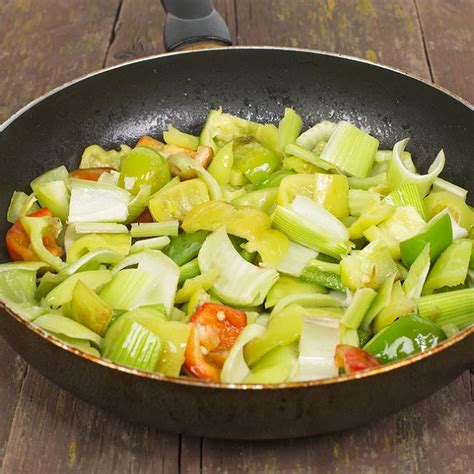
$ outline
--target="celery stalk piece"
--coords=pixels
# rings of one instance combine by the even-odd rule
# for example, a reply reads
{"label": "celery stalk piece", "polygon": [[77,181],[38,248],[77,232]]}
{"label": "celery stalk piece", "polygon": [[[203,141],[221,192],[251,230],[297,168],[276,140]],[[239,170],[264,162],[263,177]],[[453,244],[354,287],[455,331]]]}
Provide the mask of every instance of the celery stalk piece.
{"label": "celery stalk piece", "polygon": [[113,311],[99,296],[80,280],[78,280],[72,292],[71,309],[71,315],[74,320],[82,324],[101,336],[104,336],[112,317]]}
{"label": "celery stalk piece", "polygon": [[64,165],[60,166],[50,170],[42,174],[33,180],[30,185],[34,193],[36,188],[40,184],[58,181],[68,182],[69,178],[69,173],[67,169]]}
{"label": "celery stalk piece", "polygon": [[50,210],[53,216],[58,218],[64,222],[68,219],[70,196],[68,186],[65,181],[58,180],[49,182],[39,183],[34,185],[34,193],[41,206]]}
{"label": "celery stalk piece", "polygon": [[436,217],[429,221],[421,232],[416,234],[400,243],[400,248],[402,260],[406,266],[410,266],[429,242],[430,245],[430,256],[433,263],[439,256],[453,241],[453,236],[451,220],[448,214],[444,214]]}
{"label": "celery stalk piece", "polygon": [[39,207],[36,202],[37,200],[35,194],[28,195],[23,192],[14,191],[9,206],[7,213],[7,221],[13,224],[17,222],[18,219],[26,215],[37,211]]}
{"label": "celery stalk piece", "polygon": [[461,330],[474,323],[474,288],[470,288],[419,297],[418,302],[418,309],[420,316],[432,320],[440,325],[451,323],[456,325]]}
{"label": "celery stalk piece", "polygon": [[347,328],[358,329],[367,313],[377,294],[372,288],[362,288],[356,290],[355,294],[351,303],[348,308],[347,308],[341,321]]}
{"label": "celery stalk piece", "polygon": [[288,144],[285,149],[285,153],[288,155],[292,155],[322,170],[326,170],[327,171],[335,168],[335,165],[328,162],[321,158],[315,153],[301,146],[294,144]]}
{"label": "celery stalk piece", "polygon": [[131,235],[127,233],[125,234],[88,234],[80,237],[67,247],[66,260],[69,265],[76,262],[89,252],[98,249],[104,249],[116,252],[124,256],[128,254],[131,246]]}
{"label": "celery stalk piece", "polygon": [[349,215],[356,217],[360,217],[363,211],[371,205],[376,205],[380,203],[381,197],[379,193],[374,192],[365,190],[353,189],[349,189],[348,193],[348,197]]}
{"label": "celery stalk piece", "polygon": [[152,238],[144,239],[137,241],[131,246],[130,250],[130,254],[141,252],[147,249],[152,250],[161,250],[167,247],[170,243],[169,237],[165,236],[157,237]]}
{"label": "celery stalk piece", "polygon": [[231,171],[233,167],[234,160],[233,149],[233,142],[230,142],[218,150],[208,168],[208,171],[221,186],[225,186],[229,184],[230,179]]}
{"label": "celery stalk piece", "polygon": [[246,362],[244,356],[243,349],[246,344],[258,337],[261,337],[265,332],[265,328],[258,324],[250,324],[244,328],[244,329],[235,342],[227,356],[221,372],[221,382],[226,383],[241,383],[249,375],[251,371]]}
{"label": "celery stalk piece", "polygon": [[368,209],[367,207],[358,219],[350,226],[349,231],[350,237],[354,239],[362,238],[364,232],[372,226],[377,225],[390,218],[394,213],[394,208],[389,203],[381,203],[372,205]]}
{"label": "celery stalk piece", "polygon": [[355,347],[359,347],[360,339],[358,330],[348,327],[341,323],[339,326],[339,340],[340,344],[349,345]]}
{"label": "celery stalk piece", "polygon": [[324,289],[310,283],[306,283],[297,278],[291,276],[281,275],[276,283],[272,287],[267,295],[265,302],[265,308],[267,309],[275,306],[282,298],[295,294],[320,294],[325,293]]}
{"label": "celery stalk piece", "polygon": [[101,357],[100,352],[94,347],[91,344],[88,340],[73,338],[68,337],[61,334],[50,334],[55,337],[61,341],[66,343],[72,347],[92,355],[96,357]]}
{"label": "celery stalk piece", "polygon": [[319,173],[315,173],[315,185],[313,199],[320,204],[333,215],[337,218],[347,217],[349,214],[348,195],[349,187],[347,177],[343,175],[334,175]]}
{"label": "celery stalk piece", "polygon": [[77,222],[74,226],[75,232],[80,235],[85,234],[97,233],[112,234],[128,234],[128,229],[125,225],[121,224],[114,223],[88,222]]}
{"label": "celery stalk piece", "polygon": [[43,240],[43,235],[50,234],[57,238],[62,228],[61,221],[56,218],[44,217],[38,218],[24,216],[19,220],[30,238],[30,243],[31,247],[39,259],[43,261],[57,271],[61,270],[66,265],[59,257],[52,254],[45,246]]}
{"label": "celery stalk piece", "polygon": [[298,351],[296,342],[286,345],[278,346],[270,351],[261,358],[253,366],[251,372],[243,381],[244,383],[255,384],[282,383],[291,380],[297,368],[297,361]]}
{"label": "celery stalk piece", "polygon": [[148,223],[132,223],[130,232],[133,238],[138,238],[154,237],[163,236],[178,236],[179,220],[172,220],[171,221]]}
{"label": "celery stalk piece", "polygon": [[378,291],[376,296],[365,315],[361,324],[361,328],[364,330],[370,330],[370,327],[373,320],[385,307],[389,305],[391,298],[392,291],[396,275],[395,274],[387,278]]}
{"label": "celery stalk piece", "polygon": [[102,337],[97,334],[83,325],[71,319],[58,314],[48,313],[49,314],[44,314],[35,319],[34,324],[41,329],[54,335],[63,335],[71,338],[85,340],[91,342],[96,347],[100,349],[102,345],[103,341]]}
{"label": "celery stalk piece", "polygon": [[293,109],[289,108],[285,108],[284,115],[283,119],[279,122],[278,131],[277,150],[280,154],[284,153],[286,146],[294,143],[299,136],[301,132],[302,128],[302,119]]}
{"label": "celery stalk piece", "polygon": [[180,284],[184,283],[187,279],[194,278],[200,274],[200,269],[199,265],[198,258],[195,258],[180,266],[180,274],[178,283]]}
{"label": "celery stalk piece", "polygon": [[78,179],[71,179],[71,195],[68,222],[122,222],[126,220],[128,216],[128,206],[132,197],[129,192],[118,187],[103,184],[91,181]]}
{"label": "celery stalk piece", "polygon": [[288,248],[287,250],[274,268],[279,272],[297,277],[299,277],[308,263],[318,255],[318,252],[291,241],[288,241]]}
{"label": "celery stalk piece", "polygon": [[86,271],[77,273],[70,276],[57,286],[50,292],[46,295],[44,302],[48,307],[60,307],[72,300],[73,291],[78,281],[81,281],[94,291],[99,290],[112,279],[111,272],[107,270],[97,270],[95,271]]}
{"label": "celery stalk piece", "polygon": [[191,170],[195,171],[197,176],[205,183],[208,189],[209,195],[212,200],[218,200],[222,199],[222,193],[221,188],[219,184],[215,179],[207,170],[194,160],[188,156],[182,155],[173,155],[168,158],[168,162],[173,165],[177,167],[182,171]]}
{"label": "celery stalk piece", "polygon": [[211,270],[189,279],[185,280],[183,287],[179,290],[177,292],[174,300],[176,304],[185,303],[189,301],[193,294],[197,291],[201,289],[207,291],[211,289],[217,279],[219,275],[218,271],[215,269],[211,269]]}
{"label": "celery stalk piece", "polygon": [[271,287],[277,280],[278,274],[275,270],[259,268],[244,260],[235,249],[226,233],[222,227],[208,237],[199,251],[198,260],[201,272],[206,272],[214,268],[220,273],[212,288],[218,297],[227,303],[243,306],[256,306],[262,303]]}
{"label": "celery stalk piece", "polygon": [[311,292],[309,293],[303,293],[291,294],[283,297],[277,302],[272,311],[272,315],[281,312],[286,308],[294,305],[298,305],[302,307],[341,307],[344,303],[341,299],[329,294],[324,294]]}
{"label": "celery stalk piece", "polygon": [[465,201],[466,201],[468,191],[465,189],[459,186],[441,178],[437,176],[433,183],[432,192],[448,192],[456,196]]}
{"label": "celery stalk piece", "polygon": [[361,178],[366,178],[371,170],[379,144],[378,140],[348,122],[340,121],[337,125],[327,144],[321,154],[321,159],[336,166],[347,174]]}
{"label": "celery stalk piece", "polygon": [[129,320],[123,326],[121,331],[114,340],[107,344],[107,350],[103,352],[103,357],[117,363],[133,367],[141,370],[154,371],[163,350],[163,340],[153,332],[135,321]]}
{"label": "celery stalk piece", "polygon": [[[152,190],[151,185],[147,184],[141,184],[138,192],[129,203],[128,208],[128,217],[126,221],[127,224],[132,222],[140,216],[147,207],[147,206],[152,194]],[[105,172],[102,176],[106,174]]]}
{"label": "celery stalk piece", "polygon": [[27,270],[31,271],[36,272],[40,269],[44,269],[48,266],[45,262],[27,261],[17,261],[13,262],[0,263],[0,273],[13,270]]}
{"label": "celery stalk piece", "polygon": [[403,289],[407,297],[415,301],[421,296],[422,290],[430,268],[430,244],[428,243],[410,267],[408,274],[402,286]]}
{"label": "celery stalk piece", "polygon": [[[111,172],[106,172],[101,174],[98,179],[97,182],[108,185],[117,186],[118,186],[119,181],[120,177],[120,172],[113,170],[109,171]],[[131,203],[130,206],[135,200],[134,198]]]}
{"label": "celery stalk piece", "polygon": [[105,150],[101,147],[97,145],[91,145],[86,148],[85,149],[82,155],[81,162],[79,168],[86,168],[109,167],[120,170],[121,160],[127,156],[131,150],[129,146],[122,144],[119,151],[113,150]]}
{"label": "celery stalk piece", "polygon": [[446,287],[452,287],[464,284],[468,271],[472,248],[472,242],[468,240],[460,240],[452,243],[440,256],[429,273],[423,288],[423,295],[427,295],[431,294],[436,290]]}
{"label": "celery stalk piece", "polygon": [[197,178],[181,182],[169,188],[158,191],[149,201],[148,207],[155,221],[163,222],[176,219],[180,220],[184,219],[187,213],[192,209],[198,205],[209,201],[209,197],[208,188],[202,180]]}
{"label": "celery stalk piece", "polygon": [[316,124],[301,134],[296,140],[296,144],[309,150],[313,150],[318,143],[322,141],[327,142],[330,138],[336,128],[336,124],[329,121],[325,120]]}
{"label": "celery stalk piece", "polygon": [[331,319],[323,319],[305,318],[302,326],[299,350],[298,369],[292,381],[299,381],[323,379],[337,376],[339,371],[335,363],[334,356],[337,344],[339,344],[339,322]]}
{"label": "celery stalk piece", "polygon": [[459,332],[459,329],[455,324],[451,323],[446,323],[441,326],[441,328],[446,335],[448,337],[449,337],[453,336]]}
{"label": "celery stalk piece", "polygon": [[297,305],[293,305],[274,315],[270,319],[267,328],[263,335],[249,342],[244,348],[244,356],[247,364],[251,367],[263,356],[276,347],[286,345],[295,341],[300,337],[305,309]]}
{"label": "celery stalk piece", "polygon": [[400,281],[396,281],[393,286],[392,290],[390,303],[380,311],[373,321],[373,328],[375,332],[378,332],[395,321],[397,318],[416,313],[416,308],[412,300],[406,296],[402,288]]}
{"label": "celery stalk piece", "polygon": [[390,163],[387,173],[387,182],[391,190],[394,190],[406,182],[416,184],[423,198],[428,192],[435,179],[443,170],[445,163],[445,156],[443,150],[440,151],[428,170],[428,173],[424,175],[420,175],[408,169],[401,158],[409,139],[405,139],[396,143],[393,149],[393,157]]}
{"label": "celery stalk piece", "polygon": [[168,126],[168,130],[163,132],[163,138],[166,143],[169,144],[195,151],[199,145],[199,137],[194,136],[181,131],[169,124]]}
{"label": "celery stalk piece", "polygon": [[418,187],[415,183],[405,182],[384,198],[384,201],[389,203],[395,207],[412,206],[416,209],[422,218],[426,221],[427,217],[426,209]]}
{"label": "celery stalk piece", "polygon": [[13,264],[4,264],[0,265],[0,300],[7,307],[29,322],[45,311],[43,308],[39,307],[35,297],[36,289],[36,273],[38,266],[34,267],[31,265],[25,268],[25,263],[32,264],[37,262],[23,262],[19,265]]}
{"label": "celery stalk piece", "polygon": [[387,247],[380,241],[374,241],[365,247],[360,251],[354,251],[349,255],[343,258],[340,265],[341,273],[341,281],[343,285],[352,290],[365,287],[376,289],[380,288],[386,279],[393,275],[398,273],[398,268],[393,260]]}
{"label": "celery stalk piece", "polygon": [[104,248],[98,248],[87,253],[74,262],[68,264],[60,270],[61,271],[57,274],[65,278],[85,269],[90,269],[93,265],[97,268],[102,264],[116,264],[124,258],[123,254],[121,254],[113,250]]}

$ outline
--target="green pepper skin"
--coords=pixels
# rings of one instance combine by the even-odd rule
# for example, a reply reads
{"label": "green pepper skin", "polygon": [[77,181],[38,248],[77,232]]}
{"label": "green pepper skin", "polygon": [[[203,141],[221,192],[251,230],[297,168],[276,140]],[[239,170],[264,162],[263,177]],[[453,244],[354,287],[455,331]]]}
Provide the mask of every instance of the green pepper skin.
{"label": "green pepper skin", "polygon": [[438,326],[429,320],[416,315],[409,315],[400,318],[389,326],[377,334],[365,345],[364,349],[371,353],[382,363],[386,363],[402,359],[406,357],[432,348],[445,339],[446,335]]}
{"label": "green pepper skin", "polygon": [[119,186],[130,191],[134,196],[138,193],[141,185],[147,184],[151,186],[151,194],[157,191],[170,181],[171,177],[169,166],[164,157],[150,148],[140,146],[133,149],[122,161],[119,182]]}
{"label": "green pepper skin", "polygon": [[270,188],[274,187],[278,187],[283,179],[288,176],[296,174],[293,170],[287,170],[284,169],[277,171],[272,174],[262,181],[257,185],[257,189]]}
{"label": "green pepper skin", "polygon": [[196,232],[185,234],[181,234],[175,237],[171,237],[171,241],[165,252],[167,256],[173,260],[178,266],[182,266],[197,256],[202,245],[208,234],[208,231],[196,231]]}
{"label": "green pepper skin", "polygon": [[313,284],[317,286],[321,286],[332,289],[337,291],[344,292],[346,287],[342,284],[340,276],[334,273],[328,272],[323,271],[313,266],[309,265],[303,269],[300,279],[305,282]]}

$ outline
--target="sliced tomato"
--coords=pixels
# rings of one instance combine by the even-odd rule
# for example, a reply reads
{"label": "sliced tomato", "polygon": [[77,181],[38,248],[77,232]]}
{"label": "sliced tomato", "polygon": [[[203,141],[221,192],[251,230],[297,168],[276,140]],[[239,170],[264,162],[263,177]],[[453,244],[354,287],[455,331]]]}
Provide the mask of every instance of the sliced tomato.
{"label": "sliced tomato", "polygon": [[[31,243],[28,235],[20,221],[19,220],[7,231],[6,238],[6,243],[8,251],[12,260],[17,261],[38,261],[39,259],[35,252],[31,248]],[[48,234],[43,237],[43,243],[49,252],[56,256],[62,256],[64,250],[59,246],[58,246],[54,237],[52,234]],[[49,209],[45,208],[27,215],[30,217],[52,217],[52,213]]]}
{"label": "sliced tomato", "polygon": [[148,208],[144,208],[146,209],[134,220],[134,223],[149,223],[154,222],[153,218]]}
{"label": "sliced tomato", "polygon": [[198,378],[213,381],[219,381],[221,370],[229,351],[247,323],[246,312],[223,305],[212,303],[203,303],[190,318],[191,329],[185,353],[185,369],[191,374]]}
{"label": "sliced tomato", "polygon": [[338,368],[343,368],[346,374],[349,374],[357,371],[369,369],[380,365],[380,362],[370,353],[362,349],[348,345],[340,344],[336,346],[335,361]]}
{"label": "sliced tomato", "polygon": [[100,167],[96,168],[87,168],[79,169],[75,170],[70,173],[70,177],[80,179],[93,181],[97,181],[102,174],[106,173],[110,173],[113,171],[117,171],[113,168],[107,167]]}

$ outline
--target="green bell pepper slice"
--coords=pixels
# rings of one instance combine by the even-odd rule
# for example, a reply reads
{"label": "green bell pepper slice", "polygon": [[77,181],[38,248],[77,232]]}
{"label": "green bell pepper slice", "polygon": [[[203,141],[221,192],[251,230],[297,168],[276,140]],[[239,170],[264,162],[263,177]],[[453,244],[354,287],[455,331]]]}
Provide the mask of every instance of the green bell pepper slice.
{"label": "green bell pepper slice", "polygon": [[406,357],[432,348],[445,339],[446,335],[437,325],[426,319],[416,315],[409,315],[400,318],[389,326],[374,336],[363,348],[371,353],[382,363],[390,362],[402,359]]}

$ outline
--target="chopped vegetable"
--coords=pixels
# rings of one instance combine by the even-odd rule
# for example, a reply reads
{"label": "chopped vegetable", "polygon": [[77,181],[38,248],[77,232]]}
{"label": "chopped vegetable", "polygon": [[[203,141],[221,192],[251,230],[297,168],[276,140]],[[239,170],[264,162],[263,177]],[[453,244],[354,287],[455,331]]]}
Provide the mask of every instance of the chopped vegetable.
{"label": "chopped vegetable", "polygon": [[337,367],[343,369],[346,374],[350,374],[358,371],[370,369],[380,365],[379,360],[366,350],[347,345],[340,344],[336,346],[335,359]]}

